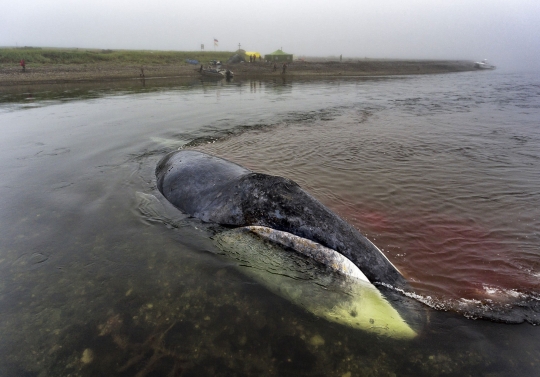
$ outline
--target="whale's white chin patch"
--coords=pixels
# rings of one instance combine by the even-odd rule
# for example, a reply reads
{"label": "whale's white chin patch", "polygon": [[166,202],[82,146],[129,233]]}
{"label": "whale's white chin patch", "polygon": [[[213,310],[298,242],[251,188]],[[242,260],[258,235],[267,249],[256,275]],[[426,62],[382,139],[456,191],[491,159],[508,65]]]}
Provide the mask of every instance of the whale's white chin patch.
{"label": "whale's white chin patch", "polygon": [[312,259],[341,274],[362,280],[369,283],[368,279],[360,269],[346,257],[334,250],[323,246],[310,240],[286,232],[275,230],[271,228],[260,226],[248,226],[244,228],[258,235],[286,248],[290,248]]}
{"label": "whale's white chin patch", "polygon": [[225,255],[238,261],[238,268],[273,292],[304,308],[308,311],[327,320],[355,328],[394,338],[412,338],[416,336],[415,331],[403,320],[399,314],[370,282],[358,267],[340,253],[309,240],[284,232],[260,226],[249,226],[220,233],[214,237],[215,243]]}

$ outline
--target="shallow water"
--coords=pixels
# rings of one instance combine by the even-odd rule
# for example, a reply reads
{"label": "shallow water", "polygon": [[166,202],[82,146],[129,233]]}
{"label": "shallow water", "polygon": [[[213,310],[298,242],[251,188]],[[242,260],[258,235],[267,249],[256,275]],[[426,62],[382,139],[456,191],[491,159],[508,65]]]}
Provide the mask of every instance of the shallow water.
{"label": "shallow water", "polygon": [[[136,81],[115,88],[95,86],[31,87],[0,95],[1,145],[0,260],[1,375],[215,375],[437,375],[535,375],[540,361],[539,329],[527,323],[515,325],[468,318],[486,316],[497,319],[538,323],[539,243],[540,77],[473,71],[464,74],[323,81],[168,82]],[[180,147],[194,148],[217,154],[252,169],[292,179],[367,235],[412,282],[416,299],[447,311],[429,310],[429,324],[415,341],[390,340],[327,322],[282,299],[238,271],[232,261],[218,257],[207,226],[181,214],[165,202],[155,187],[154,167],[164,154]]]}

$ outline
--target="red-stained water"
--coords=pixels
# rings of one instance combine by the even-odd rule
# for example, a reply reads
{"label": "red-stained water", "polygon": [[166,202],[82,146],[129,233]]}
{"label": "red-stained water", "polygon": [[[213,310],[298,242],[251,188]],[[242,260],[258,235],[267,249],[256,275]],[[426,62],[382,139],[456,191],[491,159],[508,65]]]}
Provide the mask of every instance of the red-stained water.
{"label": "red-stained water", "polygon": [[357,228],[372,236],[372,240],[394,256],[402,272],[412,283],[417,293],[424,295],[435,295],[441,298],[462,299],[504,299],[505,295],[512,296],[518,288],[520,292],[536,292],[539,288],[538,277],[531,274],[523,273],[512,259],[512,250],[504,238],[491,231],[488,227],[472,224],[464,218],[440,215],[422,217],[409,214],[384,214],[368,208],[362,208],[359,204],[348,207],[333,206],[328,203],[337,213],[346,218]]}

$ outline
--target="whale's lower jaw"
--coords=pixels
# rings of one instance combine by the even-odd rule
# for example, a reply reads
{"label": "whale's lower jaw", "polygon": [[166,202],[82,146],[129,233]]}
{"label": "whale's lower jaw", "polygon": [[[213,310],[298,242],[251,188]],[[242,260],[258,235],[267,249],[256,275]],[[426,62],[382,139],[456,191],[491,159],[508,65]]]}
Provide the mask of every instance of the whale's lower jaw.
{"label": "whale's lower jaw", "polygon": [[393,338],[408,339],[415,337],[416,333],[402,318],[397,311],[368,280],[359,268],[340,253],[309,240],[284,232],[265,227],[255,226],[247,226],[214,235],[214,241],[223,254],[238,261],[238,268],[259,282],[271,291],[304,308],[311,313],[324,319],[354,328]]}

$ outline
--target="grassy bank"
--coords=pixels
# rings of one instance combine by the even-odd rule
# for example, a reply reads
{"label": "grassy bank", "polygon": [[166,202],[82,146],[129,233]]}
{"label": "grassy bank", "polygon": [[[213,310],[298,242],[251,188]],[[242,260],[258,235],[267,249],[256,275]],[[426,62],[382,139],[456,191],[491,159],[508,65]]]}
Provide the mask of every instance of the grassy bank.
{"label": "grassy bank", "polygon": [[[186,59],[194,59],[206,66],[210,60],[219,60],[226,62],[235,52],[170,51],[100,50],[81,49],[31,48],[0,48],[0,87],[19,85],[108,81],[138,79],[144,74],[145,79],[154,79],[186,77],[199,78],[198,65],[187,64]],[[470,71],[475,69],[473,61],[407,60],[373,59],[349,59],[343,62],[308,58],[291,62],[283,74],[281,63],[274,69],[274,62],[264,62],[233,64],[226,67],[235,73],[235,79],[272,77],[303,78],[347,77],[432,74]],[[27,63],[24,73],[19,64],[22,58]]]}
{"label": "grassy bank", "polygon": [[0,48],[0,66],[7,66],[18,65],[21,59],[25,60],[27,66],[35,66],[57,64],[85,64],[108,63],[123,65],[186,65],[186,59],[193,59],[198,60],[202,63],[206,63],[211,60],[219,60],[226,61],[235,52],[217,51],[153,51],[145,50],[141,51],[133,50],[111,50],[75,49],[42,48],[27,47],[23,48]]}

